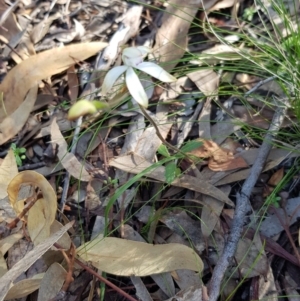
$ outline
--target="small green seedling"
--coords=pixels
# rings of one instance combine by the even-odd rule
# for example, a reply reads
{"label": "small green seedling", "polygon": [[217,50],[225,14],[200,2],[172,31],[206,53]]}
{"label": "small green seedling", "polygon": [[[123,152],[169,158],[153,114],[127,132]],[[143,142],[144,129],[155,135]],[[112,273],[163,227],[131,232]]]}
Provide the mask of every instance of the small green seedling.
{"label": "small green seedling", "polygon": [[66,110],[70,108],[70,104],[69,101],[63,100],[65,101],[63,101],[59,104],[59,108],[60,106],[61,108]]}
{"label": "small green seedling", "polygon": [[275,195],[274,197],[270,199],[270,205],[272,205],[276,208],[280,208],[280,205],[281,197],[279,196],[276,197]]}
{"label": "small green seedling", "polygon": [[20,148],[19,149],[15,143],[12,143],[11,146],[11,150],[12,148],[16,161],[16,162],[18,166],[22,166],[22,159],[23,161],[26,157],[25,155],[26,149],[22,147]]}
{"label": "small green seedling", "polygon": [[243,18],[250,22],[251,22],[253,18],[255,13],[257,12],[257,8],[255,7],[250,7],[245,9],[243,14]]}

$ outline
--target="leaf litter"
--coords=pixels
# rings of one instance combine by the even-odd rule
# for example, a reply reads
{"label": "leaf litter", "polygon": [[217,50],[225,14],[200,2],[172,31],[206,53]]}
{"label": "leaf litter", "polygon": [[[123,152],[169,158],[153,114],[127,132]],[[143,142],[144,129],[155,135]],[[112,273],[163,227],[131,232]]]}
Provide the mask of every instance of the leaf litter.
{"label": "leaf litter", "polygon": [[[78,288],[90,299],[100,298],[97,288],[99,280],[114,289],[103,291],[104,300],[121,295],[129,300],[207,300],[220,293],[211,286],[213,272],[220,264],[220,255],[225,252],[231,227],[235,220],[237,195],[255,164],[264,136],[279,105],[287,105],[285,92],[274,78],[265,82],[261,71],[254,76],[249,72],[232,72],[226,65],[245,63],[248,56],[258,57],[257,49],[239,42],[240,37],[234,29],[223,36],[232,44],[222,44],[210,30],[211,23],[218,28],[242,28],[252,34],[254,30],[248,24],[237,21],[249,7],[244,0],[239,10],[235,1],[186,1],[184,6],[177,0],[169,2],[153,1],[151,8],[143,2],[129,5],[126,1],[106,1],[86,3],[65,1],[37,3],[18,1],[9,5],[1,0],[0,31],[2,45],[0,71],[0,299],[23,298],[38,290],[35,300],[71,300]],[[289,107],[281,128],[283,136],[278,136],[253,189],[250,199],[252,207],[242,230],[246,234],[238,241],[235,254],[226,272],[227,286],[222,293],[224,298],[236,297],[237,280],[247,299],[278,298],[281,289],[289,294],[299,294],[292,267],[299,266],[300,256],[297,249],[299,204],[298,147],[294,138],[284,138],[284,133],[297,132],[297,116]],[[155,82],[154,88],[141,81],[149,100],[149,108],[144,112],[131,101],[125,86],[118,89],[121,78],[115,85],[113,99],[101,97],[101,88],[106,71],[121,64],[120,55],[125,46],[146,46],[154,49],[148,58],[178,78],[176,82],[166,84]],[[89,105],[100,99],[103,103],[93,114],[77,121],[66,120],[71,104]],[[98,270],[94,280],[87,283],[80,278],[79,263],[90,273],[89,264]],[[286,36],[280,16],[269,4],[259,8],[268,16],[272,15]],[[26,148],[25,159],[16,165],[17,149]],[[233,10],[227,19],[221,17],[226,9]],[[111,282],[101,276],[101,272],[108,272]],[[231,95],[222,94],[229,86]],[[134,285],[131,291],[121,287]],[[284,262],[275,267],[276,259]],[[207,11],[199,9],[203,4]],[[56,210],[59,204],[63,212]]]}

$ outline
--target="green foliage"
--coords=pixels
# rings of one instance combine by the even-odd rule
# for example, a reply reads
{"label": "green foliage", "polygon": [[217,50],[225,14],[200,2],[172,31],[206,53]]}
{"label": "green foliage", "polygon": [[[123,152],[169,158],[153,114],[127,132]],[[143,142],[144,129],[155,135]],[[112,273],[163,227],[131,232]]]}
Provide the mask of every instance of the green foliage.
{"label": "green foliage", "polygon": [[23,160],[27,157],[25,156],[26,150],[26,148],[18,148],[16,144],[14,143],[11,144],[11,150],[12,148],[16,161],[16,162],[18,166],[22,166],[22,160]]}
{"label": "green foliage", "polygon": [[193,141],[188,141],[181,149],[182,152],[189,152],[198,148],[202,146],[203,144],[203,142],[199,141],[195,141],[195,140]]}
{"label": "green foliage", "polygon": [[250,7],[245,9],[243,14],[243,18],[248,21],[251,22],[255,13],[257,12],[257,8],[254,7]]}
{"label": "green foliage", "polygon": [[170,154],[166,146],[162,144],[161,144],[158,149],[158,151],[157,149],[158,153],[165,157],[170,157]]}
{"label": "green foliage", "polygon": [[65,110],[66,110],[70,108],[70,105],[69,101],[65,100],[63,101],[58,105]]}
{"label": "green foliage", "polygon": [[165,165],[165,172],[166,182],[169,184],[171,184],[180,173],[181,172],[179,168],[177,168],[177,166],[175,162],[173,160]]}
{"label": "green foliage", "polygon": [[269,204],[274,206],[275,208],[279,208],[280,206],[281,197],[277,196],[277,197],[275,196],[271,198],[269,198]]}

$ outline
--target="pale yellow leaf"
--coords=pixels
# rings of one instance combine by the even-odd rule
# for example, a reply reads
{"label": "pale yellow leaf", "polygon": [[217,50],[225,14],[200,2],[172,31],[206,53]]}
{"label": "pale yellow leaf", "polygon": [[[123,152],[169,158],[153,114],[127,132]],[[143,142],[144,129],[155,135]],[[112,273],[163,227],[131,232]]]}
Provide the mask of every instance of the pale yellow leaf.
{"label": "pale yellow leaf", "polygon": [[38,289],[45,273],[41,273],[34,276],[30,279],[25,279],[20,281],[16,283],[10,288],[8,293],[5,298],[5,300],[20,298],[27,296]]}
{"label": "pale yellow leaf", "polygon": [[34,171],[25,171],[20,173],[11,180],[7,189],[10,201],[14,208],[17,201],[18,193],[21,185],[29,184],[37,186],[41,191],[43,195],[43,201],[38,200],[36,204],[29,210],[28,221],[28,227],[30,235],[33,235],[32,239],[35,245],[36,245],[50,235],[50,227],[53,222],[55,218],[57,207],[57,199],[56,194],[52,187],[46,179],[45,177]]}
{"label": "pale yellow leaf", "polygon": [[[70,248],[71,242],[70,235],[69,237],[68,233],[65,233],[57,242],[62,248],[68,250]],[[59,222],[56,220],[55,219],[50,228],[50,233],[53,234],[59,230],[59,229],[63,227],[63,225]]]}
{"label": "pale yellow leaf", "polygon": [[0,242],[0,254],[5,255],[8,250],[18,241],[25,236],[21,233],[15,233],[13,234],[1,239]]}
{"label": "pale yellow leaf", "polygon": [[108,237],[103,239],[96,239],[91,242],[87,243],[79,248],[78,254],[83,260],[92,262],[95,267],[105,272],[116,275],[125,276],[144,276],[173,271],[179,269],[187,269],[199,272],[203,271],[203,263],[199,256],[190,248],[184,245],[178,244],[170,244],[154,245],[136,241],[126,240],[112,237]]}
{"label": "pale yellow leaf", "polygon": [[41,282],[39,291],[38,296],[38,301],[50,300],[50,299],[54,298],[61,289],[64,283],[67,272],[66,271],[61,265],[57,263],[53,263],[48,269],[45,274]]}
{"label": "pale yellow leaf", "polygon": [[6,76],[0,86],[0,92],[2,92],[4,96],[4,103],[0,103],[0,122],[2,122],[4,118],[13,113],[21,104],[30,88],[34,86],[36,82],[63,71],[76,62],[84,60],[93,55],[94,55],[106,46],[106,43],[98,42],[92,42],[90,43],[74,44],[64,47],[51,49],[30,57],[13,68]]}
{"label": "pale yellow leaf", "polygon": [[0,278],[0,301],[4,300],[5,297],[8,292],[11,285],[20,274],[24,272],[51,247],[54,243],[58,241],[59,238],[73,226],[73,221],[64,226],[57,232],[40,244],[26,254],[23,259],[16,263],[5,275]]}
{"label": "pale yellow leaf", "polygon": [[28,221],[27,225],[29,234],[31,239],[35,246],[36,245],[37,245],[43,241],[48,237],[50,236],[50,227],[53,221],[53,216],[48,214],[48,203],[45,199],[41,198],[41,199],[37,200],[34,205],[30,208],[28,215]]}
{"label": "pale yellow leaf", "polygon": [[0,199],[6,198],[7,194],[7,189],[8,185],[13,178],[18,174],[18,169],[14,155],[13,151],[10,149],[0,167]]}
{"label": "pale yellow leaf", "polygon": [[89,174],[84,167],[75,156],[75,155],[69,152],[68,150],[68,146],[58,126],[55,117],[51,125],[51,136],[52,142],[57,143],[58,145],[58,151],[57,155],[60,160],[60,161],[63,166],[74,178],[79,179],[82,181],[88,181],[90,180],[90,176]]}

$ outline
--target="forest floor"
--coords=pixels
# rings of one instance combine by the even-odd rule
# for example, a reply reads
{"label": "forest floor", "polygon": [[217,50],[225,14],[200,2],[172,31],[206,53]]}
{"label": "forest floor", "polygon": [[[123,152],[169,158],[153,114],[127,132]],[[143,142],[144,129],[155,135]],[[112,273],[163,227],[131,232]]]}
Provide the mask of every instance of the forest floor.
{"label": "forest floor", "polygon": [[129,300],[156,301],[277,300],[281,297],[291,301],[300,300],[300,194],[300,64],[299,1],[263,0],[180,0],[160,1],[55,0],[47,1],[19,0],[13,2],[0,0],[0,300]]}

